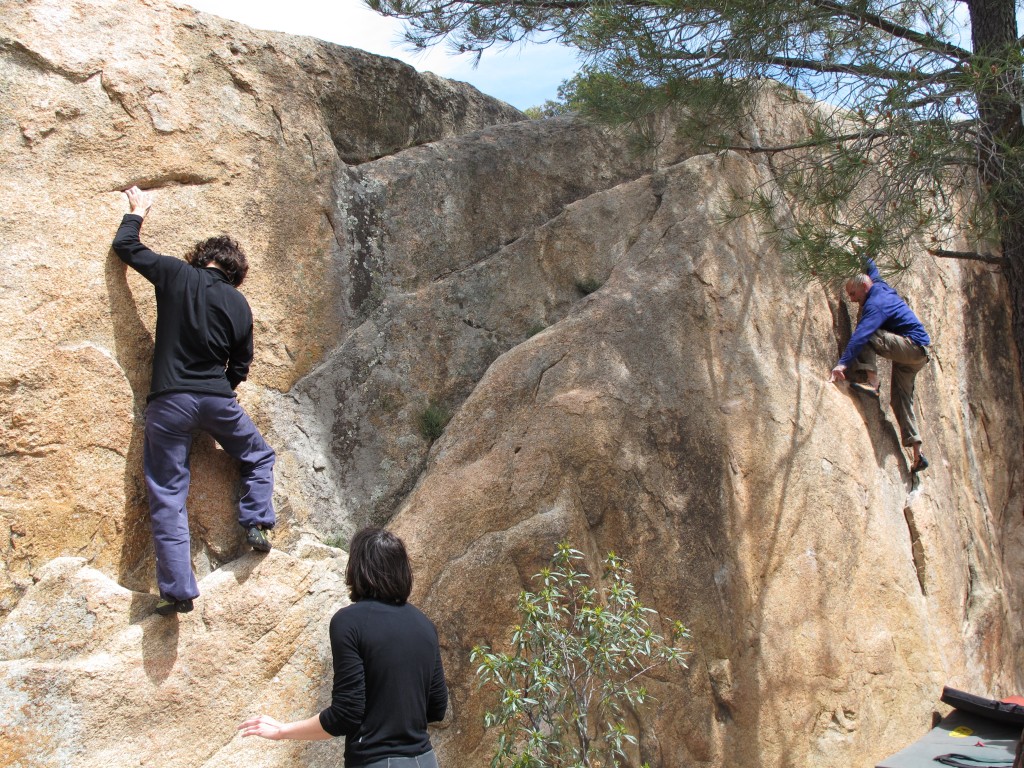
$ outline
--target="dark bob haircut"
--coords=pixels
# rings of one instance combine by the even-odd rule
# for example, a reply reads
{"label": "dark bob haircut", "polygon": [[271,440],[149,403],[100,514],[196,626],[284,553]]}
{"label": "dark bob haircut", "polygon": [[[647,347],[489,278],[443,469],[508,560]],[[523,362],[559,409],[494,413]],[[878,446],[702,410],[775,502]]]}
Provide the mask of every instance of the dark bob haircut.
{"label": "dark bob haircut", "polygon": [[378,528],[368,527],[359,531],[351,540],[346,575],[346,584],[349,589],[349,597],[353,602],[370,599],[397,605],[405,604],[411,592],[413,579],[408,555],[401,539],[388,531]]}
{"label": "dark bob haircut", "polygon": [[249,268],[246,255],[238,243],[228,236],[223,235],[206,239],[197,243],[185,257],[186,261],[193,266],[200,268],[208,266],[212,261],[216,261],[218,265],[225,273],[229,281],[236,287],[240,286],[246,277]]}

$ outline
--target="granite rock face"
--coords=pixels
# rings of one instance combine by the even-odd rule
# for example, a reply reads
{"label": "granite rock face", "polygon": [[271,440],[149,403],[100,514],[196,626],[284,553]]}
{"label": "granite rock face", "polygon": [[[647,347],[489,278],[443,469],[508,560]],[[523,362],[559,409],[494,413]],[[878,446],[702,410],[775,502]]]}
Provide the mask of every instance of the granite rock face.
{"label": "granite rock face", "polygon": [[[633,563],[645,602],[692,628],[694,654],[687,674],[657,683],[638,754],[652,765],[869,765],[927,730],[942,684],[1001,693],[1019,689],[1022,651],[1019,615],[1022,518],[1019,472],[1020,406],[1012,353],[997,341],[1008,330],[999,278],[982,270],[924,263],[903,286],[935,339],[932,365],[917,378],[931,468],[915,486],[884,394],[880,405],[825,381],[850,327],[837,292],[794,287],[748,218],[722,226],[735,196],[769,180],[767,169],[735,154],[698,156],[575,204],[539,231],[537,241],[624,243],[618,255],[610,248],[603,285],[550,327],[493,362],[431,453],[426,470],[392,525],[419,556],[417,598],[440,623],[456,688],[455,706],[464,728],[441,743],[447,761],[484,766],[491,744],[481,727],[485,699],[475,687],[466,649],[477,643],[501,643],[517,620],[510,597],[538,571],[563,538],[589,553],[594,574],[601,556],[611,550]],[[502,258],[521,259],[515,245]]]}
{"label": "granite rock face", "polygon": [[[31,571],[57,555],[82,555],[131,586],[149,585],[152,567],[141,478],[141,419],[148,387],[155,309],[151,287],[118,261],[108,247],[125,206],[122,190],[133,184],[156,190],[156,209],[146,222],[143,239],[157,251],[180,256],[197,239],[227,231],[245,246],[253,263],[245,288],[253,306],[260,352],[240,397],[257,412],[264,390],[286,391],[359,323],[373,289],[350,241],[349,210],[338,203],[352,164],[498,122],[521,119],[519,112],[462,84],[421,75],[399,62],[303,38],[254,31],[174,4],[96,0],[89,2],[6,2],[0,19],[3,173],[0,231],[5,246],[0,303],[0,399],[4,448],[0,484],[4,488],[5,574],[0,580],[0,606],[9,610]],[[203,572],[234,557],[241,539],[232,518],[232,463],[207,439],[196,444],[191,508]]]}
{"label": "granite rock face", "polygon": [[245,765],[338,765],[337,744],[278,744],[268,759],[266,741],[240,738],[233,731],[245,718],[260,711],[274,711],[291,720],[312,715],[312,703],[329,697],[331,679],[323,674],[324,658],[330,654],[324,617],[344,605],[344,559],[303,559],[275,552],[265,557],[247,555],[214,572],[199,584],[204,596],[192,613],[165,618],[152,613],[156,597],[126,590],[79,558],[57,558],[35,572],[36,581],[1,625],[0,657],[2,661],[3,765],[20,766]]}
{"label": "granite rock face", "polygon": [[[340,763],[342,744],[286,745],[237,738],[236,723],[255,710],[294,720],[326,706],[330,680],[326,621],[346,601],[339,548],[361,524],[387,522],[407,540],[417,573],[414,599],[438,625],[453,698],[447,723],[432,736],[446,766],[487,766],[491,746],[468,654],[475,642],[502,643],[514,621],[515,596],[565,537],[595,561],[610,548],[630,559],[643,600],[693,629],[690,669],[658,681],[636,756],[656,766],[865,766],[923,734],[943,683],[1000,696],[1024,690],[1023,400],[1001,278],[987,268],[922,258],[900,287],[935,339],[933,362],[918,378],[921,426],[932,468],[914,484],[883,392],[881,405],[824,382],[852,327],[841,291],[797,285],[753,219],[730,217],[734,200],[773,180],[763,158],[696,152],[666,132],[657,152],[635,155],[626,138],[567,118],[535,122],[474,90],[362,52],[243,27],[160,1],[3,2],[0,18],[0,201],[0,526],[0,765],[330,766]],[[233,513],[237,468],[208,437],[195,440],[189,508],[201,594],[194,613],[166,620],[151,616],[153,566],[141,473],[141,437],[155,317],[152,289],[108,250],[131,183],[157,192],[142,238],[157,251],[180,256],[195,239],[227,231],[246,247],[253,267],[244,288],[256,317],[257,361],[239,397],[278,452],[274,553],[248,555]],[[790,142],[807,129],[797,105],[766,92],[736,129],[736,143]],[[428,410],[448,427],[433,443],[420,424]]]}

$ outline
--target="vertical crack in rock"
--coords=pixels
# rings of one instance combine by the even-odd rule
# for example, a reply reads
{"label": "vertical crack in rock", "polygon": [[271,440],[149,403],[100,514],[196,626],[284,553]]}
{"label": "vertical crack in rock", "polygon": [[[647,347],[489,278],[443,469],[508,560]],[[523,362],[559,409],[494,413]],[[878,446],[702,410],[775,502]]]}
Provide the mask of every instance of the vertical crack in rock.
{"label": "vertical crack in rock", "polygon": [[967,576],[966,593],[964,601],[965,611],[965,622],[970,622],[974,616],[975,612],[975,600],[979,581],[979,577],[973,545],[968,550]]}
{"label": "vertical crack in rock", "polygon": [[[282,143],[285,143],[285,133],[282,116],[276,106],[271,105],[271,112],[276,121],[281,137]],[[316,166],[315,155],[310,158],[315,168]],[[306,135],[307,141],[308,139],[308,135]]]}
{"label": "vertical crack in rock", "polygon": [[922,595],[927,597],[927,563],[922,538],[916,522],[912,504],[908,503],[904,509],[904,515],[910,536],[912,558]]}
{"label": "vertical crack in rock", "polygon": [[384,525],[388,523],[395,517],[426,471],[429,463],[430,453],[429,448],[409,473],[407,477],[387,495],[383,497],[375,504],[371,519],[371,524]]}
{"label": "vertical crack in rock", "polygon": [[308,133],[304,133],[303,136],[305,139],[309,148],[310,161],[314,169],[318,171],[319,169],[319,164],[316,157],[316,151],[312,140]]}
{"label": "vertical crack in rock", "polygon": [[831,313],[832,318],[833,334],[837,345],[836,360],[840,357],[852,333],[851,328],[851,320],[847,304],[841,299],[834,299],[829,291],[823,287],[827,305]]}

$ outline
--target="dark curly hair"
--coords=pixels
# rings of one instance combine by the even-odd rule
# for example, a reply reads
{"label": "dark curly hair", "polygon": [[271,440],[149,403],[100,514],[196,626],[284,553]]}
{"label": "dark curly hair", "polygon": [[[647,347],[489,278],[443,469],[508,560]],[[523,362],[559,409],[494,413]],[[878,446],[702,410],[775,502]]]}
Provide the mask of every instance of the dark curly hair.
{"label": "dark curly hair", "polygon": [[212,261],[216,261],[218,266],[223,270],[231,283],[236,287],[240,286],[246,277],[249,268],[247,258],[240,245],[229,236],[223,235],[206,239],[197,243],[185,257],[186,261],[193,266],[200,268],[208,266]]}

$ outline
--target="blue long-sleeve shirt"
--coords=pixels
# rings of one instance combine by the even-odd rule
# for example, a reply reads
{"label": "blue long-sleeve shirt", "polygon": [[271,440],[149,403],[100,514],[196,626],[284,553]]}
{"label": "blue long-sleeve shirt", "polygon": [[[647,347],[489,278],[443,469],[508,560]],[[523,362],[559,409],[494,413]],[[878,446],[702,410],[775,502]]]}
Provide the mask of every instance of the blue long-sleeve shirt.
{"label": "blue long-sleeve shirt", "polygon": [[923,347],[930,346],[930,338],[921,322],[894,289],[882,279],[873,259],[866,259],[867,275],[872,279],[873,284],[865,299],[858,324],[838,364],[849,367],[858,356],[865,345],[873,334],[880,329],[902,336]]}

